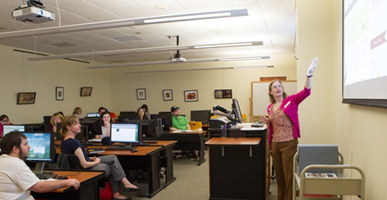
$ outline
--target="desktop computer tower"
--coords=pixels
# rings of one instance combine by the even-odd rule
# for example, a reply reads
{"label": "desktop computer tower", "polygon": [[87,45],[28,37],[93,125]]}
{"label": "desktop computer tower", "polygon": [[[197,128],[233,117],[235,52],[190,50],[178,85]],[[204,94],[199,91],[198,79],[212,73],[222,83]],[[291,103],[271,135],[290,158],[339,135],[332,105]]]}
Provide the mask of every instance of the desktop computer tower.
{"label": "desktop computer tower", "polygon": [[163,132],[162,121],[162,120],[163,119],[160,118],[156,119],[156,138],[160,138]]}
{"label": "desktop computer tower", "polygon": [[141,197],[149,196],[149,191],[150,177],[150,173],[149,171],[145,171],[139,170],[137,174],[137,185],[139,189],[138,190],[138,196],[143,196]]}

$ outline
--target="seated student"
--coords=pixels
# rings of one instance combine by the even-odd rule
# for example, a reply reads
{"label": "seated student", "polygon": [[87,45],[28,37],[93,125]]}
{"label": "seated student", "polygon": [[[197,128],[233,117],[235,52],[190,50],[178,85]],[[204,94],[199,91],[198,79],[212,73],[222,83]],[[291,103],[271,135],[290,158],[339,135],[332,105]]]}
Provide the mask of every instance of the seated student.
{"label": "seated student", "polygon": [[144,108],[140,108],[142,107],[138,108],[137,113],[137,115],[135,119],[140,120],[146,120],[150,119],[146,114],[145,116],[145,112]]}
{"label": "seated student", "polygon": [[97,140],[98,139],[102,139],[106,137],[110,137],[110,132],[111,126],[110,128],[111,122],[111,116],[109,112],[105,112],[100,115],[100,116],[102,124],[102,135],[96,135]]}
{"label": "seated student", "polygon": [[138,190],[137,186],[136,186],[129,182],[123,169],[119,161],[115,155],[111,155],[96,157],[88,157],[85,150],[79,141],[75,139],[75,135],[81,133],[81,125],[78,118],[74,116],[69,117],[65,118],[62,124],[61,133],[65,137],[61,144],[61,152],[67,154],[73,154],[77,156],[83,169],[105,171],[105,177],[109,177],[110,183],[113,191],[113,195],[114,199],[129,199],[119,193],[119,183],[121,182],[124,186],[126,191],[134,190]]}
{"label": "seated student", "polygon": [[72,114],[73,115],[79,118],[80,119],[84,118],[84,116],[82,116],[82,109],[79,107],[75,107]]}
{"label": "seated student", "polygon": [[103,107],[100,107],[98,110],[99,115],[100,115],[101,117],[102,113],[107,112],[107,109]]}
{"label": "seated student", "polygon": [[144,104],[140,107],[144,109],[145,114],[149,120],[150,118],[151,120],[151,116],[149,112],[148,107],[146,104]]}
{"label": "seated student", "polygon": [[[172,106],[171,108],[172,118],[172,127],[170,127],[171,132],[172,131],[181,130],[191,130],[191,128],[188,121],[185,116],[181,116],[180,113],[180,108],[176,106]],[[191,152],[193,155],[195,161],[199,161],[198,152],[199,151],[194,151],[196,152]],[[201,128],[200,130],[202,130]],[[198,130],[199,132],[199,129]]]}
{"label": "seated student", "polygon": [[13,125],[13,123],[11,123],[8,116],[4,114],[0,116],[0,137],[2,137],[3,131],[3,125]]}
{"label": "seated student", "polygon": [[11,132],[3,137],[0,143],[0,146],[3,154],[0,157],[0,199],[23,199],[33,200],[34,198],[30,195],[30,191],[41,193],[49,192],[61,187],[72,186],[76,189],[81,185],[77,179],[71,179],[52,181],[40,181],[26,164],[24,161],[28,155],[30,147],[28,144],[26,136],[19,132]]}
{"label": "seated student", "polygon": [[59,113],[54,113],[51,118],[50,120],[50,124],[47,127],[47,131],[56,133],[58,132],[57,128],[57,124],[62,122],[62,121],[64,117],[58,112]]}
{"label": "seated student", "polygon": [[172,131],[181,130],[189,130],[191,129],[189,125],[188,121],[185,116],[180,116],[180,108],[176,106],[172,106],[171,108],[172,120],[172,127],[170,127],[171,132]]}

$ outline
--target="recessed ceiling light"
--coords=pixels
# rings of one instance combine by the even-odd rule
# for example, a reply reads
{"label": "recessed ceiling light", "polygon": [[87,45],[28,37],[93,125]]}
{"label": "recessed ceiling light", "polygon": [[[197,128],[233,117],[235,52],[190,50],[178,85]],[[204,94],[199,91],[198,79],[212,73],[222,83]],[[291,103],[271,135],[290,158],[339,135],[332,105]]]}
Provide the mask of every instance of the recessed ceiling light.
{"label": "recessed ceiling light", "polygon": [[165,10],[166,8],[166,6],[158,6],[157,9],[161,10]]}

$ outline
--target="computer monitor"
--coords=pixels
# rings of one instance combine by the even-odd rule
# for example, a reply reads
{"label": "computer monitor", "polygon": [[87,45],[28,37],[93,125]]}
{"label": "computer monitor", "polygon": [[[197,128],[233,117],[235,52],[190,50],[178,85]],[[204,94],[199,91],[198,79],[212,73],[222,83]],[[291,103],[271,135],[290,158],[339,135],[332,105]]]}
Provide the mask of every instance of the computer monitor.
{"label": "computer monitor", "polygon": [[100,116],[98,112],[89,112],[91,113],[87,113],[87,117],[95,117],[93,118],[97,117],[101,117]]}
{"label": "computer monitor", "polygon": [[[83,120],[83,126],[85,126],[87,127],[88,135],[87,133],[89,139],[89,137],[91,138],[95,136],[96,135],[102,135],[102,123],[100,118],[90,117],[85,117]],[[80,120],[81,125],[82,124],[82,120]]]}
{"label": "computer monitor", "polygon": [[136,115],[138,114],[134,111],[120,111],[120,116],[135,115]]}
{"label": "computer monitor", "polygon": [[209,121],[211,117],[211,110],[195,110],[191,111],[191,121],[201,121],[203,125],[205,125],[209,124]]}
{"label": "computer monitor", "polygon": [[43,173],[43,170],[45,162],[53,162],[55,159],[56,152],[55,151],[55,146],[53,134],[49,132],[24,132],[23,134],[27,137],[27,141],[30,147],[31,147],[28,154],[27,161],[36,162],[35,173]]}
{"label": "computer monitor", "polygon": [[50,123],[50,121],[52,116],[43,116],[44,123],[47,127]]}
{"label": "computer monitor", "polygon": [[232,101],[232,115],[233,113],[235,117],[235,121],[239,123],[243,123],[243,119],[241,113],[240,107],[237,99],[235,98],[233,98]]}
{"label": "computer monitor", "polygon": [[157,114],[171,114],[171,112],[169,111],[161,111]]}
{"label": "computer monitor", "polygon": [[44,123],[33,123],[29,124],[23,124],[25,127],[25,131],[34,132],[46,131],[46,127]]}
{"label": "computer monitor", "polygon": [[117,120],[118,123],[128,123],[128,121],[133,120],[137,118],[137,114],[133,114],[131,115],[124,115],[122,116],[120,115]]}
{"label": "computer monitor", "polygon": [[135,123],[140,125],[141,127],[141,131],[142,139],[155,139],[157,138],[156,127],[156,120],[154,119],[150,119],[152,120],[131,120],[130,119],[129,124]]}
{"label": "computer monitor", "polygon": [[172,127],[172,114],[170,113],[168,114],[151,114],[151,119],[162,119],[162,125],[164,130],[169,130],[170,127]]}
{"label": "computer monitor", "polygon": [[24,132],[25,130],[25,126],[23,125],[8,125],[4,124],[3,127],[3,133],[2,137],[3,137],[7,134],[11,132]]}
{"label": "computer monitor", "polygon": [[138,144],[142,141],[141,136],[140,131],[141,133],[141,127],[139,124],[135,123],[112,123],[111,126],[111,142],[113,143],[117,142],[118,143],[134,144]]}

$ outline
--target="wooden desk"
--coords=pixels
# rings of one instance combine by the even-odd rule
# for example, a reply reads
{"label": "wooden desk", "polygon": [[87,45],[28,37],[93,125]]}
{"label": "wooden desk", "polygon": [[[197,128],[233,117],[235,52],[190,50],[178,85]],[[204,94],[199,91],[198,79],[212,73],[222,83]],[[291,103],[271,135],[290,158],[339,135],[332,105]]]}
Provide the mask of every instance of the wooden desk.
{"label": "wooden desk", "polygon": [[[141,177],[146,177],[146,180],[137,180],[139,188],[138,192],[138,196],[152,197],[159,192],[163,188],[160,186],[159,165],[160,167],[159,156],[159,152],[163,149],[162,146],[139,146],[136,148],[137,152],[132,152],[129,150],[107,150],[103,153],[92,155],[97,155],[101,156],[106,155],[116,155],[120,162],[128,177],[130,170],[141,170],[145,175]],[[86,148],[101,148],[105,149],[109,146],[89,146]],[[58,154],[61,153],[60,147],[56,147],[56,151]]]}
{"label": "wooden desk", "polygon": [[179,141],[170,141],[164,140],[166,141],[157,141],[157,143],[150,143],[151,146],[162,146],[166,156],[166,167],[165,165],[166,173],[166,177],[164,187],[168,186],[170,184],[174,181],[176,180],[176,179],[173,174],[173,148],[177,143]]}
{"label": "wooden desk", "polygon": [[202,164],[206,161],[204,156],[205,154],[205,142],[204,137],[207,132],[208,131],[187,132],[176,132],[171,131],[167,132],[164,132],[160,138],[158,139],[161,140],[176,140],[179,142],[172,148],[175,150],[184,150],[193,151],[197,150],[200,151],[199,156],[199,161],[198,165]]}
{"label": "wooden desk", "polygon": [[270,173],[266,174],[266,158],[261,156],[265,154],[265,149],[262,149],[266,141],[261,138],[250,137],[226,138],[219,138],[215,137],[206,142],[209,148],[210,190],[210,200],[230,199],[268,199],[268,184],[267,179],[270,178]]}
{"label": "wooden desk", "polygon": [[76,179],[81,183],[79,188],[80,189],[76,190],[72,187],[65,187],[57,189],[51,192],[45,193],[40,193],[30,192],[34,198],[55,199],[77,199],[82,200],[84,199],[97,200],[100,198],[99,193],[98,180],[103,179],[104,177],[104,172],[98,171],[53,171],[53,174],[57,174],[59,176],[69,176]]}
{"label": "wooden desk", "polygon": [[[131,170],[141,170],[142,176],[141,174],[142,179],[137,179],[137,185],[140,189],[138,191],[138,196],[152,197],[153,196],[163,189],[160,184],[160,178],[159,171],[160,167],[159,157],[159,153],[163,148],[160,146],[139,146],[136,148],[137,152],[132,152],[129,150],[107,150],[103,153],[95,155],[116,155],[120,162],[127,175],[129,175]],[[109,146],[88,146],[88,148],[106,148]]]}

